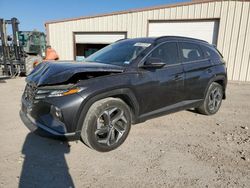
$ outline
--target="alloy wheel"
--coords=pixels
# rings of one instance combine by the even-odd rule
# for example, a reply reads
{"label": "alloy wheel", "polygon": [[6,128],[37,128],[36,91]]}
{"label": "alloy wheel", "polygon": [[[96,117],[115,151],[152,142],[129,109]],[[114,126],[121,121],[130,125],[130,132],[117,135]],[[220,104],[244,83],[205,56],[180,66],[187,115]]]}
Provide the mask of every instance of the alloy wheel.
{"label": "alloy wheel", "polygon": [[110,146],[111,146],[119,141],[125,132],[128,125],[128,122],[124,114],[123,110],[116,107],[113,107],[106,110],[97,118],[95,134],[98,143],[103,145]]}
{"label": "alloy wheel", "polygon": [[217,87],[218,88],[214,88],[211,92],[209,96],[208,106],[210,111],[214,111],[218,110],[218,109],[220,106],[220,104],[222,100],[222,95],[221,90]]}

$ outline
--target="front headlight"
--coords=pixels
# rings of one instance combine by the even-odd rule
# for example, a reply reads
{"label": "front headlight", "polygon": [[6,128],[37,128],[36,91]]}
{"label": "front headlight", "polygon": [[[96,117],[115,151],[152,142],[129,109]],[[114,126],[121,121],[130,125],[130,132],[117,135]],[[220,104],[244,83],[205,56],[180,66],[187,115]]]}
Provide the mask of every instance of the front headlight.
{"label": "front headlight", "polygon": [[50,97],[56,97],[69,95],[77,93],[81,91],[81,89],[79,88],[71,88],[73,89],[61,90],[57,90],[50,92],[51,93],[47,96]]}
{"label": "front headlight", "polygon": [[65,96],[73,94],[78,93],[84,89],[85,88],[81,88],[77,87],[76,88],[64,89],[60,89],[52,90],[54,89],[48,90],[38,89],[35,96],[35,99],[43,99],[47,97],[56,97]]}

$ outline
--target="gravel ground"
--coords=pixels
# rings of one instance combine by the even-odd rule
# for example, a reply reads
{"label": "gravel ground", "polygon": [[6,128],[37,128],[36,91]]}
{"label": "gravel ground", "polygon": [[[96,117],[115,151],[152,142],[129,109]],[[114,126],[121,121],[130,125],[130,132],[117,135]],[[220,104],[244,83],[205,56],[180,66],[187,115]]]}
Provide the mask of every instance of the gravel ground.
{"label": "gravel ground", "polygon": [[133,126],[127,139],[123,145],[116,150],[108,153],[99,153],[88,148],[80,142],[65,143],[55,140],[43,138],[30,133],[21,121],[18,114],[20,107],[20,98],[24,88],[24,77],[5,81],[0,80],[0,124],[1,128],[0,135],[0,146],[1,150],[0,157],[0,187],[71,187],[250,187],[250,84],[229,83],[227,93],[227,100],[223,102],[221,109],[215,116],[203,116],[190,111],[184,111],[161,117]]}

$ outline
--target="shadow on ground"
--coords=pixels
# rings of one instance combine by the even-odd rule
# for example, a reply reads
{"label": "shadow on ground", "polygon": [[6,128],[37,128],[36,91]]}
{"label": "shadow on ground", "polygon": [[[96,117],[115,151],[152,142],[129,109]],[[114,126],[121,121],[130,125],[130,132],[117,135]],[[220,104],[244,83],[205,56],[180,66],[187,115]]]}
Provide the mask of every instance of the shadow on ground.
{"label": "shadow on ground", "polygon": [[22,149],[22,153],[24,158],[23,165],[20,177],[19,188],[40,187],[58,187],[62,188],[65,187],[69,188],[70,187],[74,187],[73,181],[70,175],[67,164],[65,158],[65,154],[70,152],[70,149],[68,143],[63,143],[59,141],[43,138],[32,133],[29,133],[26,138]]}
{"label": "shadow on ground", "polygon": [[187,109],[186,111],[196,114],[200,114],[201,115],[197,110],[193,109]]}

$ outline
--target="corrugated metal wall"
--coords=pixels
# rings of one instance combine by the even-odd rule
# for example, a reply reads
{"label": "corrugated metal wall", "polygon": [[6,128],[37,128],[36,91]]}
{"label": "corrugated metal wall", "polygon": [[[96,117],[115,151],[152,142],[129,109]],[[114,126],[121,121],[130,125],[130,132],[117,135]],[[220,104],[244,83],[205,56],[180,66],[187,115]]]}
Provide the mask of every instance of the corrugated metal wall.
{"label": "corrugated metal wall", "polygon": [[229,80],[250,81],[250,6],[250,2],[240,1],[213,1],[215,2],[210,2],[195,4],[189,4],[166,8],[158,8],[153,10],[149,10],[134,12],[117,14],[69,21],[48,24],[49,38],[50,43],[56,50],[59,53],[60,59],[71,60],[74,58],[73,51],[73,32],[88,32],[127,31],[127,38],[143,37],[147,36],[148,24],[148,20],[157,20],[206,19],[220,18],[218,41],[218,48],[222,53],[227,63]]}

